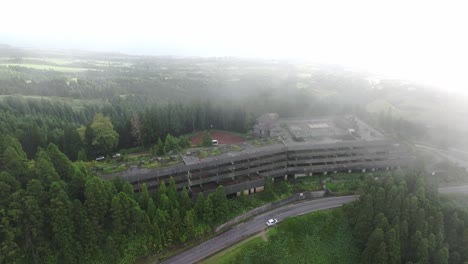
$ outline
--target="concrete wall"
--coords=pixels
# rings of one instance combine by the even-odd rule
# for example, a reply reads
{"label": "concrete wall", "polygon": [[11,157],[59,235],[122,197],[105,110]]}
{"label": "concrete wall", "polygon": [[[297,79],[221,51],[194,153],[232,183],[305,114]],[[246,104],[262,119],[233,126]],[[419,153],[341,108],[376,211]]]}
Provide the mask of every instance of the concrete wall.
{"label": "concrete wall", "polygon": [[215,228],[215,232],[223,231],[227,229],[231,226],[251,217],[255,216],[274,209],[300,200],[313,199],[319,198],[325,196],[326,191],[312,191],[310,192],[298,193],[286,198],[279,201],[267,204],[252,210],[235,218],[231,219],[231,220]]}

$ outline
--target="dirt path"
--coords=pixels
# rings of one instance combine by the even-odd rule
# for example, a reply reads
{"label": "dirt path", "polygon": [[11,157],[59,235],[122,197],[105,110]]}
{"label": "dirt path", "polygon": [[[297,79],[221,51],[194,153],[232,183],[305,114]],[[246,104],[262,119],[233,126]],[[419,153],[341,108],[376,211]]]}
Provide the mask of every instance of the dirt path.
{"label": "dirt path", "polygon": [[[214,132],[210,132],[210,135],[212,139],[217,139],[219,144],[233,144],[243,142],[247,140],[243,138],[229,133],[230,132],[215,131]],[[202,132],[201,132],[194,136],[190,139],[191,143],[193,146],[201,144],[202,140]]]}
{"label": "dirt path", "polygon": [[261,232],[261,236],[264,241],[268,241],[268,239],[266,235],[267,231],[267,229],[265,229]]}

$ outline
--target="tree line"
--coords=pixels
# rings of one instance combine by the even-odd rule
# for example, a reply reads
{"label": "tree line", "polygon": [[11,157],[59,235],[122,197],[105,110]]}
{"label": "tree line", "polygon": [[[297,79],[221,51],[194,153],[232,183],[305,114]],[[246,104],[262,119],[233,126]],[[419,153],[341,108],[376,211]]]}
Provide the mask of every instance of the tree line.
{"label": "tree line", "polygon": [[200,239],[211,231],[211,226],[225,221],[231,211],[222,185],[206,197],[202,194],[198,195],[195,202],[190,198],[187,189],[177,192],[174,178],[170,179],[168,183],[162,182],[157,191],[150,194],[144,184],[140,195],[135,195],[132,186],[118,178],[112,181],[105,181],[90,173],[83,162],[72,163],[53,143],[44,148],[40,148],[33,159],[28,159],[19,141],[9,135],[1,135],[0,140],[0,263],[130,263],[139,257],[158,253],[194,239]]}
{"label": "tree line", "polygon": [[404,175],[397,174],[384,178],[367,177],[363,187],[362,194],[357,202],[345,206],[354,235],[361,250],[361,263],[436,263],[440,264],[447,263],[456,264],[468,261],[468,236],[467,215],[465,211],[462,215],[459,209],[445,208],[440,202],[436,186],[426,179],[425,175],[417,172],[409,172]]}
{"label": "tree line", "polygon": [[[54,144],[72,160],[83,159],[94,159],[96,155],[108,155],[117,150],[141,146],[148,148],[156,144],[160,138],[164,142],[167,136],[171,135],[176,137],[196,131],[215,129],[235,131],[245,133],[254,119],[248,115],[241,105],[232,103],[221,104],[208,101],[194,101],[187,103],[147,104],[135,97],[117,98],[102,104],[91,101],[87,102],[67,102],[50,98],[46,99],[32,98],[20,96],[7,96],[0,99],[0,133],[12,135],[18,138],[28,158],[33,158],[36,153],[38,146],[44,148],[50,143]],[[101,136],[107,133],[106,137]]]}

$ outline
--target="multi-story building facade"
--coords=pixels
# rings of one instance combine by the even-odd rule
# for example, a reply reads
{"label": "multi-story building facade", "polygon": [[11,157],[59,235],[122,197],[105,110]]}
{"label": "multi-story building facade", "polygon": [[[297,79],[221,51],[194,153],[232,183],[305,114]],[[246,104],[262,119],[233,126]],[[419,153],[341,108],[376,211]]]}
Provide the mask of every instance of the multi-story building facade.
{"label": "multi-story building facade", "polygon": [[194,194],[201,192],[209,193],[214,191],[220,185],[224,186],[227,194],[253,193],[262,191],[266,177],[284,180],[304,176],[342,172],[362,172],[380,170],[389,170],[407,166],[413,160],[407,147],[385,137],[382,133],[353,117],[339,117],[326,119],[280,119],[269,125],[270,131],[264,132],[269,134],[271,138],[267,145],[261,146],[250,143],[242,143],[242,151],[228,151],[217,156],[202,158],[194,157],[194,153],[186,153],[181,156],[184,163],[155,169],[136,168],[112,175],[121,177],[132,184],[137,193],[141,188],[141,184],[145,183],[150,191],[156,189],[162,181],[168,182],[170,177],[174,177],[178,190],[185,186]]}

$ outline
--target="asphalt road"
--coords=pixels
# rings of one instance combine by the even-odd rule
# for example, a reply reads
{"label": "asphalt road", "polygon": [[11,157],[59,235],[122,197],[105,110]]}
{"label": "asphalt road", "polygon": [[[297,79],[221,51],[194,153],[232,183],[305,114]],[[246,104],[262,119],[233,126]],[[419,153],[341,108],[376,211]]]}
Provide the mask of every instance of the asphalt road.
{"label": "asphalt road", "polygon": [[[300,215],[315,211],[338,207],[346,203],[356,200],[358,196],[354,196],[347,196],[333,197],[318,199],[292,204],[282,207],[276,209],[257,216],[247,222],[238,225],[232,229],[197,246],[183,252],[161,263],[164,264],[194,263],[200,261],[205,258],[246,238],[265,229],[267,219],[276,218],[280,222],[288,217]],[[467,186],[445,187],[439,189],[439,193],[468,193],[468,184]]]}
{"label": "asphalt road", "polygon": [[349,202],[356,200],[359,196],[342,196],[340,197],[332,197],[306,201],[304,202],[287,205],[257,216],[247,222],[238,225],[232,229],[199,245],[181,253],[161,263],[164,264],[175,263],[179,264],[194,263],[199,261],[215,253],[244,239],[249,236],[259,232],[266,228],[266,222],[268,219],[275,218],[280,222],[286,218],[291,216],[295,216],[305,214],[314,211],[337,207]]}
{"label": "asphalt road", "polygon": [[468,193],[468,185],[463,186],[447,187],[439,188],[439,193],[443,193],[441,194],[448,193]]}
{"label": "asphalt road", "polygon": [[[449,151],[443,149],[428,145],[419,144],[415,144],[415,147],[428,151],[445,159],[447,159],[461,167],[462,167],[468,170],[468,161],[464,159],[461,158],[460,155],[456,156],[452,153]],[[451,150],[454,152],[458,152],[467,155],[467,153],[461,150]]]}

